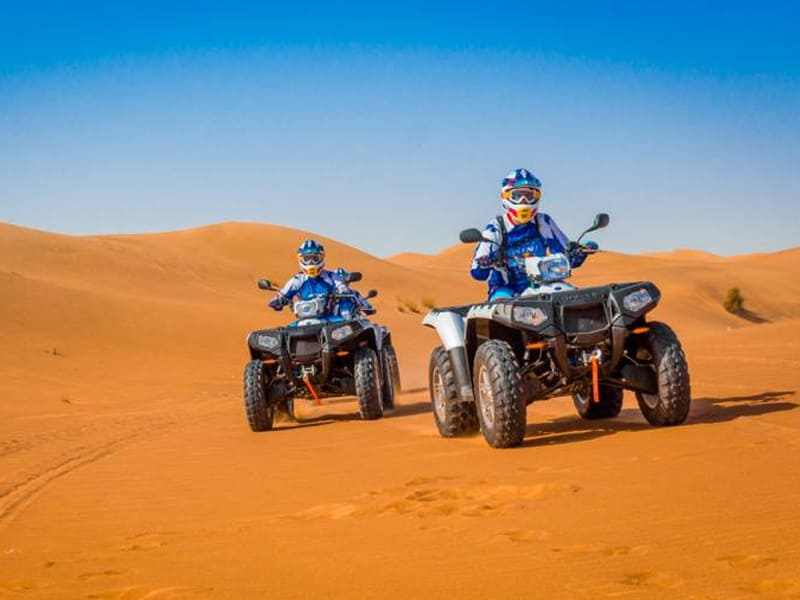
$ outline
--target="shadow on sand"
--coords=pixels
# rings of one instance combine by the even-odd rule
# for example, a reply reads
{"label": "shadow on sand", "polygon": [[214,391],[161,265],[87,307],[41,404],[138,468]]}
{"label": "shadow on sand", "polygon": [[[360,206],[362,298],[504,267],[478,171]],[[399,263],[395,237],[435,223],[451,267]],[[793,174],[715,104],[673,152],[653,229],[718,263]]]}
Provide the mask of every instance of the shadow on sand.
{"label": "shadow on sand", "polygon": [[[639,431],[654,428],[643,419],[638,408],[628,408],[623,410],[618,418],[613,419],[589,421],[581,419],[577,416],[561,417],[546,423],[534,423],[528,425],[523,446],[540,446],[585,441],[624,431]],[[800,403],[784,400],[797,395],[795,390],[770,391],[744,396],[716,397],[702,397],[693,399],[691,412],[685,426],[703,423],[717,423],[729,421],[742,417],[752,417],[770,413],[800,408]]]}
{"label": "shadow on sand", "polygon": [[[324,414],[308,418],[292,419],[286,416],[276,420],[277,427],[274,431],[287,430],[332,424],[337,422],[360,421],[361,417],[358,411],[334,414]],[[403,418],[431,411],[430,402],[416,402],[409,404],[398,404],[394,410],[386,411],[383,418]],[[354,397],[338,397],[323,400],[323,404],[332,405],[357,402]],[[419,389],[403,390],[403,394],[416,393]],[[298,400],[302,403],[306,400]]]}
{"label": "shadow on sand", "polygon": [[749,322],[758,324],[769,323],[771,322],[769,320],[747,309],[743,308],[733,314]]}
{"label": "shadow on sand", "polygon": [[[638,431],[654,429],[643,418],[638,408],[625,408],[617,419],[584,420],[576,415],[561,417],[542,423],[529,423],[523,446],[533,447],[587,441],[625,431]],[[719,423],[733,420],[742,417],[751,417],[800,408],[800,401],[787,401],[797,395],[796,390],[780,390],[742,396],[716,397],[701,397],[693,399],[691,412],[685,425]],[[276,431],[287,431],[300,428],[321,426],[341,422],[361,420],[357,411],[341,414],[325,414],[296,421],[286,419],[278,421]],[[386,414],[384,418],[402,418],[430,412],[431,408],[429,401],[421,401],[416,403],[398,405],[396,409]],[[329,404],[353,402],[355,398],[338,398],[325,401]],[[630,402],[634,399],[630,394],[626,400]],[[417,390],[410,390],[403,393],[412,393]]]}

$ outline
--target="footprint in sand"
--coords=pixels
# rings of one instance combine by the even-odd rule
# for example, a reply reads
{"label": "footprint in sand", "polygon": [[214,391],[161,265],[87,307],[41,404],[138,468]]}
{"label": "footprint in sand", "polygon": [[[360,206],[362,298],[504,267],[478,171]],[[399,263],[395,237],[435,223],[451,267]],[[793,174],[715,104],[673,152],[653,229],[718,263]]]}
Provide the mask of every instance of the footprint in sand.
{"label": "footprint in sand", "polygon": [[550,538],[550,532],[543,530],[521,529],[511,529],[497,535],[492,539],[508,541],[515,543],[528,543],[545,541]]}
{"label": "footprint in sand", "polygon": [[124,573],[122,571],[108,570],[98,572],[91,572],[80,574],[77,578],[82,581],[99,578],[120,575]]}
{"label": "footprint in sand", "polygon": [[149,551],[158,549],[166,546],[167,544],[163,539],[164,536],[170,534],[170,532],[154,532],[150,533],[142,533],[127,538],[127,543],[119,549],[126,552],[141,551]]}
{"label": "footprint in sand", "polygon": [[558,552],[578,554],[601,554],[607,556],[620,556],[635,555],[640,556],[648,554],[648,547],[643,545],[635,546],[596,544],[579,544],[570,546],[552,548],[552,552]]}
{"label": "footprint in sand", "polygon": [[783,597],[796,598],[800,597],[800,579],[792,578],[794,579],[766,579],[751,583],[743,588],[749,591],[755,593],[773,596],[777,595]]}
{"label": "footprint in sand", "polygon": [[213,588],[192,587],[184,586],[170,586],[153,588],[146,586],[132,586],[128,587],[93,593],[86,596],[91,599],[102,600],[162,600],[184,598],[190,595],[199,594],[206,594],[213,591]]}
{"label": "footprint in sand", "polygon": [[685,583],[685,580],[676,574],[668,571],[646,571],[644,572],[630,573],[625,575],[621,583],[625,585],[668,589],[680,587]]}
{"label": "footprint in sand", "polygon": [[404,483],[404,486],[409,487],[413,487],[417,486],[426,485],[442,481],[450,481],[458,479],[456,476],[450,476],[443,475],[439,476],[418,477],[408,481]]}
{"label": "footprint in sand", "polygon": [[732,555],[719,557],[715,560],[727,563],[730,567],[738,569],[750,569],[764,567],[778,562],[777,559],[756,554],[750,554],[746,555]]}
{"label": "footprint in sand", "polygon": [[513,509],[523,509],[533,501],[569,493],[578,493],[580,486],[561,483],[546,483],[528,486],[510,485],[489,486],[485,485],[462,487],[453,486],[429,487],[430,482],[454,479],[447,476],[440,476],[435,478],[419,478],[406,482],[402,488],[386,488],[378,492],[370,491],[351,498],[351,502],[320,505],[311,507],[298,512],[275,516],[276,519],[329,519],[334,520],[371,515],[376,516],[413,514],[420,518],[458,516],[473,518],[496,516]]}

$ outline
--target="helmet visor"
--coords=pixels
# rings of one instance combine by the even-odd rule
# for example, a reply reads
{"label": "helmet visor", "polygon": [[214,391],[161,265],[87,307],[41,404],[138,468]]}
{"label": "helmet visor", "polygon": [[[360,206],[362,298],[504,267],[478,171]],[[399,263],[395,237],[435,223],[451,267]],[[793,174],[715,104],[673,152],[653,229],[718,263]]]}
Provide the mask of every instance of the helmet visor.
{"label": "helmet visor", "polygon": [[531,187],[527,188],[511,189],[509,196],[509,200],[514,204],[519,204],[532,205],[537,203],[541,196],[541,189]]}
{"label": "helmet visor", "polygon": [[299,261],[302,266],[319,266],[323,264],[324,260],[324,255],[319,253],[309,253],[305,254],[299,254]]}

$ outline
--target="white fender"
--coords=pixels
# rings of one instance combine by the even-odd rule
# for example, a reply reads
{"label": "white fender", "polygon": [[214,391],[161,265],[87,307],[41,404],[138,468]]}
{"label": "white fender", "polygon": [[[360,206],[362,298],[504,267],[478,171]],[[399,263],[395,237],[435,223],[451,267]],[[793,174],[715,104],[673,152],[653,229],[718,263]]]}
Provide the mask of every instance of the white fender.
{"label": "white fender", "polygon": [[446,350],[450,350],[456,348],[465,346],[464,338],[465,324],[465,320],[460,314],[450,311],[445,311],[433,310],[426,315],[423,320],[423,324],[436,330]]}

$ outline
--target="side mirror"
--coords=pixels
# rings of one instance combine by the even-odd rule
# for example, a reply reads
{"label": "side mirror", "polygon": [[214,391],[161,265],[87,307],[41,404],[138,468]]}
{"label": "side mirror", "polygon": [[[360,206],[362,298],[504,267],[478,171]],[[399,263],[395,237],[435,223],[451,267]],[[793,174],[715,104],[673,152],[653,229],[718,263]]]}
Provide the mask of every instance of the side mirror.
{"label": "side mirror", "polygon": [[353,271],[354,272],[349,272],[347,276],[346,275],[346,280],[349,284],[350,283],[358,282],[362,280],[362,274],[361,272]]}
{"label": "side mirror", "polygon": [[610,223],[610,218],[608,214],[604,213],[600,213],[596,215],[592,228],[594,230],[606,227]]}
{"label": "side mirror", "polygon": [[608,214],[604,213],[597,214],[591,227],[585,230],[577,239],[577,243],[580,243],[581,239],[588,233],[605,227],[610,223],[610,218]]}
{"label": "side mirror", "polygon": [[481,231],[472,227],[471,229],[466,229],[460,232],[459,238],[462,243],[467,243],[471,244],[483,241],[483,235]]}
{"label": "side mirror", "polygon": [[266,279],[260,279],[257,284],[259,289],[268,291],[272,290],[272,287],[270,281]]}
{"label": "side mirror", "polygon": [[378,295],[378,291],[373,289],[372,289],[370,290],[369,290],[366,296],[366,299],[370,299],[375,297]]}

